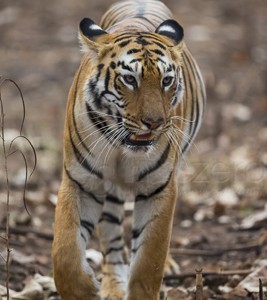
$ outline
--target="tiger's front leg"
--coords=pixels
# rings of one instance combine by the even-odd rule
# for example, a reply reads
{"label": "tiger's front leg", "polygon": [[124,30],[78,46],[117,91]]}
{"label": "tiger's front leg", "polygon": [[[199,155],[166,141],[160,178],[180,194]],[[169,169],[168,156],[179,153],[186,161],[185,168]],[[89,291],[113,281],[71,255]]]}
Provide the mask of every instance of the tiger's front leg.
{"label": "tiger's front leg", "polygon": [[102,214],[98,226],[98,234],[100,242],[100,247],[104,257],[102,268],[102,279],[100,291],[101,299],[108,300],[124,300],[126,293],[128,274],[128,257],[124,241],[122,224],[124,216],[124,202],[123,197],[117,196],[115,191],[110,191],[106,197]]}
{"label": "tiger's front leg", "polygon": [[127,300],[159,300],[159,292],[164,272],[164,267],[168,251],[176,199],[176,181],[173,175],[168,184],[163,190],[155,195],[141,195],[137,196],[135,205],[133,230],[132,253],[132,257],[129,282],[128,287],[128,295]]}
{"label": "tiger's front leg", "polygon": [[58,201],[56,209],[53,248],[52,254],[53,258],[53,268],[55,283],[58,291],[64,300],[99,300],[97,293],[99,285],[91,268],[86,260],[85,251],[87,242],[102,212],[102,202],[91,194],[84,191],[75,181],[71,180],[70,175],[64,170],[63,179],[59,193]]}

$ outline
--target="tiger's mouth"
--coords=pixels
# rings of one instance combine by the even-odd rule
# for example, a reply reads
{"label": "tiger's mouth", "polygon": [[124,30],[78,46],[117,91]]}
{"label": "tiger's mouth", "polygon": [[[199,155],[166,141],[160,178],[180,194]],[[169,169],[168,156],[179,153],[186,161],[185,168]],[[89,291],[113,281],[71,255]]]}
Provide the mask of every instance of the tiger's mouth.
{"label": "tiger's mouth", "polygon": [[134,146],[150,146],[154,144],[155,140],[155,135],[153,134],[154,133],[150,131],[148,132],[139,134],[135,133],[131,133],[126,137],[125,142],[127,145]]}

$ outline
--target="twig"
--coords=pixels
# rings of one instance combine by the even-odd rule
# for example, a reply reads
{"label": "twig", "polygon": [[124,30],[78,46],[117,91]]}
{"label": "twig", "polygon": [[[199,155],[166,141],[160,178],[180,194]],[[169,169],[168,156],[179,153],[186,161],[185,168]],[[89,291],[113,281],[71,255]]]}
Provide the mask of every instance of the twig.
{"label": "twig", "polygon": [[263,280],[259,279],[259,300],[263,300],[263,290],[262,281]]}
{"label": "twig", "polygon": [[[8,240],[6,238],[0,235],[0,239],[3,239],[4,241]],[[4,226],[3,228],[5,228]]]}
{"label": "twig", "polygon": [[10,186],[9,182],[8,165],[8,154],[6,148],[5,137],[5,133],[4,131],[5,127],[4,123],[5,121],[5,117],[2,98],[1,93],[1,88],[0,90],[0,98],[1,118],[1,131],[2,143],[4,159],[4,167],[6,179],[6,193],[7,191],[6,198],[6,246],[7,256],[5,261],[6,269],[6,282],[7,300],[9,300],[9,285],[10,273],[9,266],[10,256],[11,248],[10,250],[9,233],[9,229],[10,209],[9,205],[10,201]]}
{"label": "twig", "polygon": [[[30,227],[23,226],[21,227],[10,227],[10,234],[24,235],[30,233],[35,235],[40,238],[42,238],[48,240],[53,240],[53,235],[52,233],[48,233],[42,232],[35,230]],[[0,225],[0,230],[4,230],[5,228],[5,227]]]}
{"label": "twig", "polygon": [[226,253],[227,252],[237,251],[241,251],[256,250],[261,247],[266,243],[267,239],[267,235],[265,233],[264,235],[260,237],[257,241],[249,243],[245,245],[239,245],[232,247],[222,248],[216,249],[218,248],[209,248],[209,250],[205,250],[187,249],[173,249],[175,248],[170,249],[170,251],[173,255],[177,255],[200,256],[220,256]]}
{"label": "twig", "polygon": [[196,270],[196,295],[195,299],[198,300],[202,300],[203,298],[203,286],[202,273],[202,269],[198,270]]}
{"label": "twig", "polygon": [[6,261],[6,260],[0,252],[0,256],[5,263]]}
{"label": "twig", "polygon": [[[4,159],[4,167],[6,179],[6,218],[5,233],[5,237],[0,236],[5,241],[6,245],[6,250],[7,254],[5,260],[4,258],[6,269],[6,299],[9,300],[10,298],[9,290],[10,272],[10,254],[12,250],[10,247],[10,186],[8,168],[8,160],[14,153],[19,152],[22,156],[25,166],[25,179],[23,193],[23,201],[25,208],[28,212],[26,205],[25,199],[25,195],[28,179],[28,168],[27,161],[26,157],[23,152],[19,149],[12,151],[12,147],[16,139],[21,138],[27,141],[31,148],[33,152],[34,156],[34,166],[30,176],[33,172],[36,166],[37,160],[36,156],[36,152],[32,144],[27,137],[23,136],[22,134],[25,118],[25,104],[24,100],[23,95],[20,88],[14,80],[8,79],[4,79],[3,81],[1,76],[0,78],[0,131],[1,133],[0,138],[2,142],[3,153]],[[21,102],[22,106],[22,119],[20,127],[19,136],[15,137],[10,143],[8,149],[6,144],[5,135],[5,115],[3,102],[1,92],[2,87],[4,83],[9,83],[13,84],[16,88],[20,95]]]}
{"label": "twig", "polygon": [[[249,274],[253,271],[250,269],[245,269],[243,270],[229,270],[213,271],[208,271],[202,272],[202,276],[225,276],[240,275],[244,275],[244,276]],[[164,277],[164,280],[171,280],[176,279],[180,280],[184,279],[188,277],[195,277],[196,274],[193,272],[188,272],[179,274],[172,275],[168,275]]]}

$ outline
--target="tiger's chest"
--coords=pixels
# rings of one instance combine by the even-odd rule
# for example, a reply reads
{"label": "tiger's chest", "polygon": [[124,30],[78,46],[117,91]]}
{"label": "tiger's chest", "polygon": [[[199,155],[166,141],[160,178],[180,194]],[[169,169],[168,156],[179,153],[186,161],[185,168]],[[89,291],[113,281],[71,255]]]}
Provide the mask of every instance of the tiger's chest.
{"label": "tiger's chest", "polygon": [[91,148],[90,155],[85,150],[81,154],[84,160],[83,165],[75,159],[72,163],[71,172],[77,180],[83,184],[87,189],[97,193],[104,191],[106,193],[123,194],[122,197],[132,195],[133,197],[138,194],[148,194],[156,187],[165,182],[170,173],[175,163],[175,159],[170,153],[170,146],[164,140],[159,141],[158,145],[149,151],[141,150],[135,151],[125,149],[125,147],[114,147],[111,140],[107,143],[104,139],[96,146]]}

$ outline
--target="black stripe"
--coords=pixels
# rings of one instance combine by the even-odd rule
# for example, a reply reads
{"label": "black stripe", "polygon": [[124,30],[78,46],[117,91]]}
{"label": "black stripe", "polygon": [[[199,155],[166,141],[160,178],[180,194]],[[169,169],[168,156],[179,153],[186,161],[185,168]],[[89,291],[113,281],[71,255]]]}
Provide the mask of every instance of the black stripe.
{"label": "black stripe", "polygon": [[87,240],[83,233],[81,231],[81,236],[84,240],[86,243]]}
{"label": "black stripe", "polygon": [[93,123],[102,134],[107,135],[106,133],[108,132],[107,128],[107,124],[104,119],[95,112],[88,103],[87,101],[86,103],[86,109],[91,122]]}
{"label": "black stripe", "polygon": [[[123,265],[127,263],[120,261],[116,261],[118,262],[105,262],[105,265]],[[102,273],[109,276],[112,274],[108,273]],[[116,280],[116,283],[120,283],[120,281]]]}
{"label": "black stripe", "polygon": [[125,204],[124,203],[124,202],[125,201],[121,200],[115,196],[109,194],[108,196],[107,194],[106,201],[116,204],[121,205]]}
{"label": "black stripe", "polygon": [[[201,99],[204,105],[205,105],[205,101],[206,99],[205,94],[204,90],[205,92],[205,86],[203,86],[203,79],[201,78],[201,74],[200,74],[198,69],[194,66],[196,76],[198,80],[198,83],[200,84],[197,85],[199,90],[200,90],[201,94]],[[190,58],[190,54],[189,56],[190,52],[188,55],[189,59]]]}
{"label": "black stripe", "polygon": [[103,202],[101,201],[91,192],[86,191],[82,185],[70,175],[70,173],[67,169],[65,165],[64,164],[64,169],[69,179],[72,181],[78,186],[81,191],[85,193],[89,196],[97,203],[103,205]]}
{"label": "black stripe", "polygon": [[101,70],[104,68],[104,64],[99,64],[97,67],[98,72],[95,78],[89,81],[89,91],[90,91],[95,94],[96,92],[96,86],[99,80],[101,74]]}
{"label": "black stripe", "polygon": [[100,222],[107,221],[107,222],[116,224],[121,225],[122,221],[117,217],[113,215],[112,214],[107,212],[103,212],[101,217],[99,221]]}
{"label": "black stripe", "polygon": [[94,230],[94,224],[93,224],[90,222],[86,220],[80,220],[80,225],[88,231],[89,235],[91,235],[93,230]]}
{"label": "black stripe", "polygon": [[167,180],[164,184],[160,186],[151,193],[147,195],[141,194],[137,195],[135,201],[137,202],[141,201],[148,200],[148,199],[153,197],[160,193],[165,189],[169,182],[172,175],[172,172],[171,172]]}
{"label": "black stripe", "polygon": [[69,128],[69,136],[72,148],[73,148],[74,153],[77,160],[80,164],[83,167],[89,172],[94,175],[101,179],[103,178],[103,174],[99,171],[95,170],[95,168],[91,166],[88,162],[79,151],[75,145],[74,141],[73,141]]}
{"label": "black stripe", "polygon": [[[113,61],[110,62],[110,67],[113,69],[117,68],[116,67],[116,63]],[[115,53],[115,55],[116,55],[116,54]]]}
{"label": "black stripe", "polygon": [[[190,136],[190,138],[193,138],[196,132],[199,122],[199,103],[197,95],[197,84],[194,70],[196,69],[192,66],[192,65],[191,61],[185,52],[185,56],[189,65],[192,75],[193,78],[195,82],[194,97],[192,97],[192,105],[194,105],[194,108],[196,103],[196,117],[194,121],[194,127],[192,132]],[[192,117],[191,122],[193,119]],[[193,123],[192,121],[191,123]]]}
{"label": "black stripe", "polygon": [[98,72],[96,78],[96,83],[98,81],[101,74],[101,70],[104,68],[104,64],[100,64],[97,66]]}
{"label": "black stripe", "polygon": [[124,247],[125,246],[121,246],[117,247],[111,247],[106,251],[107,252],[103,254],[106,256],[110,254],[110,253],[119,251],[123,251]]}
{"label": "black stripe", "polygon": [[[81,75],[82,67],[80,67],[77,77],[76,84],[75,82],[74,97],[74,101],[72,111],[72,117],[74,129],[79,141],[85,149],[91,156],[92,154],[89,149],[83,141],[83,140],[80,135],[78,130],[76,121],[75,116],[75,108],[77,96],[78,85],[80,76]],[[88,63],[88,59],[87,62],[83,65],[86,65]]]}
{"label": "black stripe", "polygon": [[120,234],[119,236],[117,236],[109,241],[109,243],[112,243],[117,242],[122,240],[122,238]]}
{"label": "black stripe", "polygon": [[167,49],[162,43],[155,41],[153,42],[162,49],[165,50]]}
{"label": "black stripe", "polygon": [[[142,78],[144,78],[144,70],[145,72],[143,65],[142,67],[142,71],[141,69],[142,74]],[[160,71],[159,72],[160,74]]]}
{"label": "black stripe", "polygon": [[[120,132],[113,133],[113,129],[112,128],[110,129],[107,124],[102,117],[97,114],[97,111],[96,113],[86,101],[86,107],[88,114],[89,117],[91,121],[106,138],[108,142],[112,143],[113,139],[117,137]],[[115,103],[116,105],[122,107],[116,101]],[[120,122],[118,119],[117,122]],[[123,126],[119,127],[122,128],[122,127]],[[119,128],[118,129],[119,131]]]}
{"label": "black stripe", "polygon": [[110,77],[110,71],[109,66],[106,71],[105,82],[105,90],[108,90],[108,88]]}
{"label": "black stripe", "polygon": [[147,39],[146,39],[142,36],[138,36],[135,41],[135,43],[140,44],[143,46],[152,45],[152,43],[147,41]]}
{"label": "black stripe", "polygon": [[[143,32],[142,35],[143,38],[146,38],[150,40],[154,43],[158,42],[162,43],[162,40],[153,34],[151,34],[148,32]],[[166,46],[170,46],[169,47],[173,45],[169,44],[171,45],[167,45],[163,44]]]}
{"label": "black stripe", "polygon": [[137,49],[133,48],[134,49],[131,49],[127,51],[127,55],[129,55],[143,51],[141,49]]}
{"label": "black stripe", "polygon": [[133,72],[133,70],[130,66],[126,65],[124,61],[119,61],[118,60],[117,65],[122,67],[122,68]]}
{"label": "black stripe", "polygon": [[147,226],[157,218],[159,217],[157,216],[155,216],[145,224],[142,228],[138,229],[133,229],[132,232],[132,237],[133,239],[137,239],[142,233]]}
{"label": "black stripe", "polygon": [[165,163],[166,159],[167,160],[170,149],[170,145],[169,142],[167,146],[158,160],[155,164],[146,170],[141,173],[138,177],[138,181],[142,180],[144,177],[156,170]]}
{"label": "black stripe", "polygon": [[162,60],[162,59],[158,57],[157,60],[158,62],[159,60],[162,64],[166,65],[166,62]]}
{"label": "black stripe", "polygon": [[155,49],[151,50],[151,51],[161,56],[164,56],[164,54],[161,50],[157,49]]}
{"label": "black stripe", "polygon": [[90,156],[94,156],[93,154],[84,142],[80,135],[78,130],[77,125],[74,114],[74,107],[73,109],[73,123],[75,132],[77,136],[79,142],[84,148],[86,150]]}
{"label": "black stripe", "polygon": [[124,41],[118,44],[118,46],[122,48],[128,45],[131,41],[130,39],[126,41]]}
{"label": "black stripe", "polygon": [[130,64],[135,62],[139,62],[142,61],[142,58],[137,58],[133,59],[129,62]]}
{"label": "black stripe", "polygon": [[127,33],[123,34],[121,37],[119,37],[113,42],[116,43],[120,42],[126,39],[130,39],[134,36],[137,36],[133,34],[133,35],[129,33]]}
{"label": "black stripe", "polygon": [[[193,93],[193,89],[191,81],[191,77],[189,72],[188,67],[189,66],[185,65],[186,69],[182,69],[184,70],[184,77],[185,79],[187,73],[187,80],[184,80],[186,89],[187,88],[191,92],[187,94],[187,101],[190,106],[191,110],[190,121],[192,121],[194,117],[194,108]],[[189,135],[191,135],[193,128],[192,129],[193,123],[194,122],[190,122],[189,129]],[[188,99],[189,96],[192,99]]]}
{"label": "black stripe", "polygon": [[141,234],[145,228],[146,226],[147,225],[143,226],[141,229],[133,229],[132,232],[132,237],[133,239],[137,239]]}
{"label": "black stripe", "polygon": [[166,72],[171,72],[173,70],[173,66],[170,64],[167,69]]}

